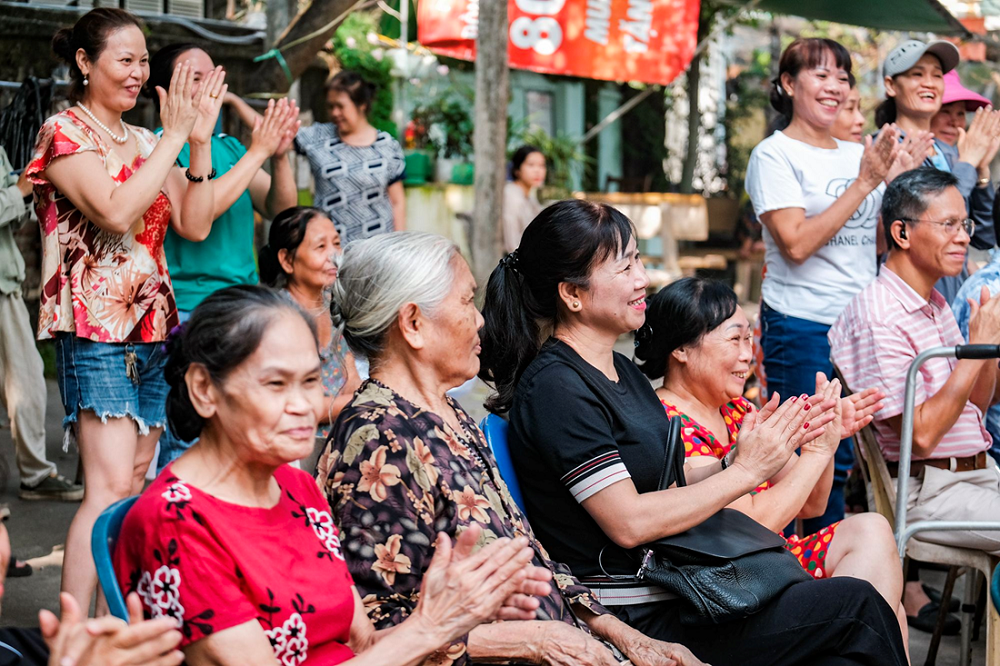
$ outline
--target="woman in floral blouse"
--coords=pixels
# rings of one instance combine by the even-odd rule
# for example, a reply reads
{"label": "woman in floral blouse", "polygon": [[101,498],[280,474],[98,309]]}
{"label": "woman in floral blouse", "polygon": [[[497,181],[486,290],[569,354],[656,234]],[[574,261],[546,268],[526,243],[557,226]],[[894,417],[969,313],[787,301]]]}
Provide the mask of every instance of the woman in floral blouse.
{"label": "woman in floral blouse", "polygon": [[622,653],[638,666],[666,663],[701,664],[682,646],[651,640],[610,615],[564,565],[553,562],[536,539],[497,472],[495,460],[475,422],[446,392],[474,377],[479,369],[479,329],[484,323],[473,302],[477,284],[453,242],[430,234],[403,232],[355,242],[347,247],[333,291],[334,310],[340,316],[350,348],[370,359],[371,377],[337,420],[318,474],[345,540],[344,555],[370,616],[379,629],[399,624],[415,611],[434,551],[430,546],[438,530],[456,537],[474,526],[482,529],[481,545],[501,538],[528,537],[535,552],[534,565],[552,570],[557,589],[540,600],[537,622],[499,622],[480,626],[456,640],[435,664],[463,664],[480,660],[612,666]]}
{"label": "woman in floral blouse", "polygon": [[[33,158],[25,170],[34,187],[35,206],[42,233],[42,277],[38,338],[56,340],[57,366],[67,428],[74,426],[87,482],[83,502],[70,527],[61,589],[72,594],[82,608],[89,608],[97,579],[90,551],[91,528],[98,514],[111,503],[140,490],[165,418],[162,341],[178,319],[162,243],[168,226],[190,240],[205,238],[211,227],[216,196],[208,141],[226,89],[220,67],[195,86],[193,72],[186,62],[177,66],[169,93],[160,89],[162,137],[123,122],[122,114],[132,108],[150,70],[141,20],[123,10],[99,7],[82,16],[73,27],[60,29],[53,38],[53,50],[69,64],[71,84],[68,95],[74,106],[48,119],[39,131]],[[191,167],[186,171],[173,165],[185,142],[191,144]]]}
{"label": "woman in floral blouse", "polygon": [[[719,282],[692,277],[675,282],[648,299],[647,328],[639,338],[635,354],[642,361],[641,370],[652,380],[664,379],[656,393],[669,416],[682,419],[687,470],[710,467],[731,454],[735,456],[740,429],[755,407],[741,396],[752,357],[752,330],[732,288]],[[825,512],[834,472],[834,455],[841,440],[854,435],[872,420],[872,414],[881,408],[881,392],[871,388],[840,400],[840,427],[828,426],[823,436],[801,447],[775,475],[729,505],[778,533],[795,518],[809,518]],[[848,517],[807,536],[786,535],[788,549],[815,579],[847,575],[872,582],[896,614],[905,644],[908,631],[901,600],[903,582],[892,531],[887,521],[877,513],[865,513]],[[820,374],[816,392],[832,400],[840,396],[840,381],[829,382]],[[774,396],[762,411],[770,411],[781,397]]]}
{"label": "woman in floral blouse", "polygon": [[235,286],[215,292],[193,310],[191,319],[168,343],[169,418],[178,435],[197,442],[178,459],[168,465],[127,514],[113,559],[123,591],[137,593],[149,618],[171,617],[182,635],[180,647],[189,666],[265,664],[296,666],[301,664],[414,665],[482,621],[500,614],[503,618],[535,617],[522,592],[547,593],[550,587],[528,562],[532,555],[526,539],[505,540],[471,556],[479,531],[466,535],[452,552],[450,539],[431,536],[438,547],[413,618],[388,637],[373,631],[344,562],[342,542],[321,492],[310,476],[286,464],[307,456],[313,448],[317,410],[323,399],[316,328],[299,307],[272,290],[256,286]]}

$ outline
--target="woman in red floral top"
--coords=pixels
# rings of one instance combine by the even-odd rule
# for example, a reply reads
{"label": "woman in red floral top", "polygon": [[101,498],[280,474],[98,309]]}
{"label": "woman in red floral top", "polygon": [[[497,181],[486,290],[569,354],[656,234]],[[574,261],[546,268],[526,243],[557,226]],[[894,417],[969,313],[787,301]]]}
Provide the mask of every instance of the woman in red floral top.
{"label": "woman in red floral top", "polygon": [[[682,278],[648,299],[646,325],[637,332],[636,358],[641,361],[640,368],[651,379],[664,379],[657,393],[669,416],[682,419],[687,475],[703,478],[718,471],[734,458],[740,429],[768,419],[781,398],[775,395],[760,413],[741,395],[753,357],[753,331],[732,290],[724,284],[700,278]],[[838,400],[839,419],[823,427],[823,435],[806,445],[772,478],[730,505],[777,532],[797,517],[810,517],[825,512],[833,476],[833,457],[840,440],[853,435],[872,420],[872,414],[881,408],[882,393],[872,389]],[[906,644],[907,626],[901,605],[902,575],[890,526],[878,513],[853,515],[810,536],[787,535],[787,547],[814,577],[850,576],[870,581],[895,611]],[[829,383],[823,375],[817,375],[817,395],[795,397],[791,400],[832,401],[840,397],[839,379]]]}
{"label": "woman in red floral top", "polygon": [[[209,137],[226,89],[220,68],[200,83],[195,94],[191,67],[178,66],[169,93],[160,91],[163,136],[158,140],[150,131],[123,123],[122,114],[132,108],[150,70],[140,19],[120,9],[102,8],[89,11],[71,28],[61,29],[53,39],[53,48],[70,66],[72,107],[48,119],[41,128],[27,174],[33,184],[36,210],[41,227],[43,252],[39,339],[56,339],[58,372],[67,428],[75,427],[87,482],[84,499],[68,533],[62,588],[88,609],[97,579],[89,550],[93,520],[111,502],[139,491],[165,419],[162,342],[178,319],[163,251],[163,241],[168,225],[188,239],[205,238],[213,221],[216,189],[212,181]],[[187,174],[173,164],[186,141],[192,145],[192,162]]]}
{"label": "woman in red floral top", "polygon": [[477,528],[461,538],[453,551],[450,539],[434,533],[434,555],[412,617],[389,635],[374,631],[343,559],[352,542],[341,539],[322,493],[310,475],[288,465],[313,451],[316,424],[324,402],[316,325],[299,307],[273,290],[256,286],[236,286],[217,291],[195,308],[189,321],[169,342],[166,376],[171,388],[167,408],[172,428],[186,440],[199,440],[160,474],[127,514],[113,559],[122,590],[138,595],[148,618],[170,618],[181,632],[180,647],[189,666],[302,665],[413,666],[481,622],[496,617],[525,620],[533,618],[535,605],[515,592],[547,593],[550,587],[528,563],[532,555],[525,539],[500,540],[472,555],[471,551],[482,534]]}

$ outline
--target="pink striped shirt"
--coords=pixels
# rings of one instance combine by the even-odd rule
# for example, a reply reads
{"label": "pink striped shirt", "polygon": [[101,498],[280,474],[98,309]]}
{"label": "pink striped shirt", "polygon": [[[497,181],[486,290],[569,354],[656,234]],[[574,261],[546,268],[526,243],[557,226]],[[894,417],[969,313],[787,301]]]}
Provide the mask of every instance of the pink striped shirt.
{"label": "pink striped shirt", "polygon": [[[883,265],[876,280],[854,297],[830,330],[831,356],[850,387],[856,390],[873,387],[885,392],[884,408],[875,415],[874,426],[877,440],[887,460],[898,460],[900,440],[886,420],[902,414],[907,370],[917,354],[932,347],[965,344],[951,309],[938,291],[932,291],[930,302],[925,300],[897,275]],[[968,402],[957,421],[941,440],[930,458],[966,457],[988,449],[992,441],[983,424],[982,412],[972,402]],[[943,387],[957,363],[956,359],[934,358],[922,365],[916,389],[915,405],[920,405]]]}

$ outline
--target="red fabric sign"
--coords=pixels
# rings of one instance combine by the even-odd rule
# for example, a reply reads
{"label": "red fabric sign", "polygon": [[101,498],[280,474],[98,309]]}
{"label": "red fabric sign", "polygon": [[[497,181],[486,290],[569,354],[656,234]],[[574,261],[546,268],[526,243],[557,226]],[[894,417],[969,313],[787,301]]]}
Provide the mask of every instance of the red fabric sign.
{"label": "red fabric sign", "polygon": [[[539,72],[605,80],[667,84],[688,67],[695,49],[700,0],[508,0],[510,67]],[[474,61],[480,2],[491,2],[499,0],[420,0],[418,7],[418,38],[421,44],[442,55]]]}

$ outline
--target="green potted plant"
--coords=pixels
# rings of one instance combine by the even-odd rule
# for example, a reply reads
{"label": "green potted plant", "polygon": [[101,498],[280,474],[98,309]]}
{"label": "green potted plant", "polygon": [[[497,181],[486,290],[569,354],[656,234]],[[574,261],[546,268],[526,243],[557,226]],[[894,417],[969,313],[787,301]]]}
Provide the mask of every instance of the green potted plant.
{"label": "green potted plant", "polygon": [[473,123],[467,104],[453,95],[445,95],[414,111],[413,118],[427,128],[427,136],[437,155],[436,174],[438,182],[458,182],[464,184],[472,184],[471,164],[467,161],[472,152]]}

